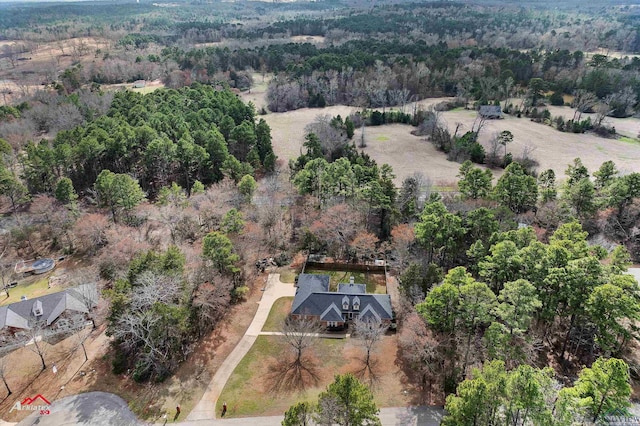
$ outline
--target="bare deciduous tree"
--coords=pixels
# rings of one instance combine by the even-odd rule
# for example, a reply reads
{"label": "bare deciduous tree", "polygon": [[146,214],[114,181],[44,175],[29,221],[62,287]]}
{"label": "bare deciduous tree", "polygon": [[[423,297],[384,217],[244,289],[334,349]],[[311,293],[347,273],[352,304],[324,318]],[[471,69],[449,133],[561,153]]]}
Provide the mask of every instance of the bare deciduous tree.
{"label": "bare deciduous tree", "polygon": [[353,323],[355,336],[365,352],[365,358],[362,360],[363,366],[359,373],[364,376],[368,374],[371,380],[375,380],[375,375],[374,371],[375,363],[372,359],[372,353],[374,350],[376,345],[382,338],[387,330],[387,326],[379,320],[375,319],[365,319],[365,320],[358,318]]}
{"label": "bare deciduous tree", "polygon": [[345,132],[337,128],[332,125],[332,117],[327,114],[322,115],[318,115],[312,123],[308,124],[305,128],[305,133],[313,133],[318,137],[324,154],[329,159],[331,158],[333,153],[343,148],[348,142]]}
{"label": "bare deciduous tree", "polygon": [[26,348],[38,355],[41,361],[42,368],[43,372],[46,368],[45,357],[48,351],[49,347],[45,340],[46,338],[47,327],[45,321],[32,319],[34,320],[29,321],[29,328],[24,331],[25,334],[23,340]]}
{"label": "bare deciduous tree", "polygon": [[88,361],[88,355],[86,350],[85,343],[91,335],[91,329],[84,327],[82,327],[74,333],[73,337],[75,342],[75,346],[74,351],[81,347],[85,358],[85,362]]}
{"label": "bare deciduous tree", "polygon": [[312,361],[308,359],[307,354],[317,341],[319,333],[323,331],[321,324],[315,318],[293,318],[289,317],[284,322],[281,329],[281,338],[284,344],[288,347],[293,357],[282,357],[272,369],[273,390],[276,391],[283,389],[304,389],[307,381],[307,376],[314,384],[319,380]]}
{"label": "bare deciduous tree", "polygon": [[580,121],[583,113],[584,113],[594,107],[598,101],[598,99],[595,94],[579,88],[576,92],[572,105],[576,110],[574,113],[573,120],[576,121]]}

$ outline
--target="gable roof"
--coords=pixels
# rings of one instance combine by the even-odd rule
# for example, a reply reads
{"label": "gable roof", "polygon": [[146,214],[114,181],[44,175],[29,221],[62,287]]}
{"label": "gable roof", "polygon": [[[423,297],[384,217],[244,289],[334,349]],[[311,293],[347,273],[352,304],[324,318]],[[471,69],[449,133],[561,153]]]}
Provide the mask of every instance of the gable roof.
{"label": "gable roof", "polygon": [[42,316],[39,316],[40,319],[46,321],[46,325],[51,325],[64,311],[69,310],[88,313],[89,309],[95,306],[98,301],[98,296],[95,284],[85,284],[70,289],[38,297],[34,299],[22,301],[3,306],[0,306],[0,329],[7,327],[11,327],[23,329],[28,329],[30,320],[34,318],[33,309],[36,304],[42,311]]}
{"label": "gable roof", "polygon": [[[391,320],[393,316],[390,296],[386,294],[371,294],[365,293],[366,288],[365,284],[353,284],[352,288],[350,284],[343,284],[339,286],[339,290],[347,288],[348,292],[329,292],[329,275],[323,275],[301,274],[298,280],[298,288],[292,306],[291,313],[299,315],[311,315],[320,317],[323,321],[343,321],[342,312],[357,312],[361,317],[365,314],[379,320]],[[359,300],[359,309],[354,311],[353,306],[354,298]],[[345,297],[349,303],[346,310],[342,309]],[[326,319],[330,316],[338,319]],[[323,277],[319,279],[315,277]]]}
{"label": "gable roof", "polygon": [[344,321],[342,314],[338,307],[333,303],[320,315],[320,319],[324,321]]}
{"label": "gable roof", "polygon": [[369,304],[361,311],[360,315],[360,319],[364,321],[371,320],[378,321],[382,320],[379,314],[372,308],[370,304]]}

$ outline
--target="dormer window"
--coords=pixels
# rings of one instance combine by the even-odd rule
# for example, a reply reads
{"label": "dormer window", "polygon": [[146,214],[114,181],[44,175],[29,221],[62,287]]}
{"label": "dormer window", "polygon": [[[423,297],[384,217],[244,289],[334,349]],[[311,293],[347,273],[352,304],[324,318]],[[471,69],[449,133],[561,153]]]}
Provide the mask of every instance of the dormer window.
{"label": "dormer window", "polygon": [[33,314],[33,315],[37,317],[42,315],[43,313],[42,302],[38,300],[35,302],[34,302],[32,310]]}
{"label": "dormer window", "polygon": [[349,298],[346,296],[344,296],[342,300],[342,306],[343,310],[348,310],[349,308]]}
{"label": "dormer window", "polygon": [[359,297],[355,296],[353,300],[353,309],[355,310],[359,310],[360,305],[360,301]]}

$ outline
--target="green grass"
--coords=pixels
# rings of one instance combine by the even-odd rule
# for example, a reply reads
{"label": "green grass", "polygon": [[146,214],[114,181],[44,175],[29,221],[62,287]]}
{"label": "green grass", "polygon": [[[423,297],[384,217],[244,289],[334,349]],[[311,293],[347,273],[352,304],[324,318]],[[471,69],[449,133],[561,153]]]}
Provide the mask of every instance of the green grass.
{"label": "green grass", "polygon": [[636,138],[633,138],[625,136],[621,136],[617,139],[623,142],[628,143],[636,144],[640,143],[640,140]]}
{"label": "green grass", "polygon": [[280,281],[284,283],[294,283],[295,281],[296,273],[295,271],[290,269],[286,269],[286,270],[279,271],[280,275]]}
{"label": "green grass", "polygon": [[0,305],[4,305],[21,301],[21,296],[25,295],[29,299],[56,292],[63,289],[54,287],[49,289],[48,284],[48,277],[44,277],[32,282],[24,284],[19,284],[17,287],[9,289],[10,298],[6,298],[4,293],[0,293]]}
{"label": "green grass", "polygon": [[262,330],[271,332],[276,331],[281,331],[282,325],[285,319],[290,311],[291,305],[294,298],[292,297],[284,297],[276,300],[272,307],[268,317]]}
{"label": "green grass", "polygon": [[[268,366],[278,359],[282,359],[283,354],[286,350],[280,338],[276,336],[258,336],[257,340],[247,354],[235,369],[222,392],[216,406],[216,412],[221,413],[223,403],[227,403],[228,411],[226,417],[258,416],[263,415],[282,414],[292,405],[299,401],[312,401],[317,399],[318,394],[326,387],[327,383],[319,383],[317,387],[309,387],[302,391],[289,392],[285,391],[272,392]],[[346,343],[345,339],[319,339],[314,350],[317,361],[317,370],[329,369],[336,372],[338,366],[344,365],[343,348]]]}
{"label": "green grass", "polygon": [[378,136],[377,136],[375,140],[377,141],[384,142],[388,141],[391,139],[387,136],[382,135]]}
{"label": "green grass", "polygon": [[152,92],[163,87],[153,86],[146,86],[142,88],[131,88],[132,91],[144,94],[147,94]]}
{"label": "green grass", "polygon": [[350,277],[353,276],[355,283],[362,284],[366,284],[366,290],[368,293],[385,292],[382,286],[383,291],[378,291],[378,286],[374,276],[374,274],[356,271],[323,270],[311,269],[306,269],[305,273],[313,274],[330,275],[330,291],[336,291],[338,283],[349,283]]}

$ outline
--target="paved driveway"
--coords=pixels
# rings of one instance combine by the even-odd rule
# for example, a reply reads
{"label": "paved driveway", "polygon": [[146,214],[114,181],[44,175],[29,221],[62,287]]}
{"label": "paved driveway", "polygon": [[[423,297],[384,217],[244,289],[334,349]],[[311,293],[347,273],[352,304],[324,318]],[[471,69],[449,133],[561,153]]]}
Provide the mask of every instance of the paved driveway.
{"label": "paved driveway", "polygon": [[251,323],[242,339],[218,369],[209,384],[202,398],[188,415],[187,420],[216,419],[216,403],[226,383],[236,367],[241,361],[250,349],[261,332],[274,302],[281,297],[292,297],[296,294],[293,284],[281,283],[279,274],[270,274],[267,281],[263,295],[259,303],[259,307]]}

